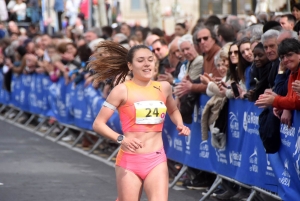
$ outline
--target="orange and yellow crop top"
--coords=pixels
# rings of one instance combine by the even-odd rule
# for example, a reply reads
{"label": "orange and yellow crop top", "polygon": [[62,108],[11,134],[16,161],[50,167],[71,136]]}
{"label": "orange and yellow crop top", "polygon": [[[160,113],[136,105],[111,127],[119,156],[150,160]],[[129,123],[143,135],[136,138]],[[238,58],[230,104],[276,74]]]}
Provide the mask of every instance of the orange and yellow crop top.
{"label": "orange and yellow crop top", "polygon": [[147,86],[140,86],[136,84],[132,81],[128,81],[124,83],[127,88],[127,99],[126,103],[118,108],[123,133],[130,132],[152,132],[150,131],[158,132],[162,131],[162,130],[167,108],[165,107],[166,99],[162,91],[160,82],[153,81]]}

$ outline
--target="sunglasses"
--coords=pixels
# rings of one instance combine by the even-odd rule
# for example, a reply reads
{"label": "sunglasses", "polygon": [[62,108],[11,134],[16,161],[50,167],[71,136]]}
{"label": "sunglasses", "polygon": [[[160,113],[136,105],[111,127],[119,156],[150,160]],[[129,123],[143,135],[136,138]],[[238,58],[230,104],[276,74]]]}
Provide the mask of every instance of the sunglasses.
{"label": "sunglasses", "polygon": [[206,37],[198,38],[195,40],[199,43],[201,43],[202,39],[205,41],[207,41],[209,38],[209,36],[204,36]]}
{"label": "sunglasses", "polygon": [[236,50],[234,51],[229,51],[229,55],[233,55],[231,54],[237,55],[238,53],[238,51]]}
{"label": "sunglasses", "polygon": [[152,51],[154,54],[157,50],[158,53],[160,50],[160,48],[155,48],[157,49],[153,49]]}

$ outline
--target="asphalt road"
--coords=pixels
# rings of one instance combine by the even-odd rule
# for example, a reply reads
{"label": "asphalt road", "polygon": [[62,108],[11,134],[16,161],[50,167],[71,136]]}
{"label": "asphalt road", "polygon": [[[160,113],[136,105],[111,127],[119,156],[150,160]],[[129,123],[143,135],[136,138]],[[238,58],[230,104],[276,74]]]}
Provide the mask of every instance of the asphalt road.
{"label": "asphalt road", "polygon": [[[74,151],[15,126],[7,123],[0,120],[0,201],[115,201],[117,196],[114,170],[112,167]],[[176,191],[172,189],[169,194],[169,201],[194,201],[199,200],[201,196],[201,192],[188,190],[180,191]],[[144,194],[141,200],[147,200]]]}

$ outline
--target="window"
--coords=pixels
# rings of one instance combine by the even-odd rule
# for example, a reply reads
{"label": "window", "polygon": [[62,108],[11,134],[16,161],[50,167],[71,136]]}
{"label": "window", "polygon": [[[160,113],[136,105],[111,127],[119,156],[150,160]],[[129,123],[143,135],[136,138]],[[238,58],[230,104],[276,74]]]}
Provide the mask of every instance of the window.
{"label": "window", "polygon": [[144,0],[131,0],[131,10],[137,11],[140,10],[144,10],[145,8],[145,4]]}

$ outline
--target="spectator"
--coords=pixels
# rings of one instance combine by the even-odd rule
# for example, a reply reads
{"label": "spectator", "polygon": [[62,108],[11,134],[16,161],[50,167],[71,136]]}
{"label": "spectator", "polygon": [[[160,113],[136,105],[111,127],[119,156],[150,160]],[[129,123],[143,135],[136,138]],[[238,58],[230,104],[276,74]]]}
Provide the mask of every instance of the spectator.
{"label": "spectator", "polygon": [[282,28],[279,22],[275,21],[269,21],[265,23],[263,27],[263,33],[264,33],[271,29],[281,31],[282,29]]}
{"label": "spectator", "polygon": [[119,34],[115,34],[113,37],[113,41],[120,44],[124,47],[129,50],[130,48],[129,42],[127,36],[122,33],[118,33]]}
{"label": "spectator", "polygon": [[[226,82],[230,79],[230,74],[228,73],[229,67],[229,51],[232,45],[232,43],[226,43],[215,56],[214,61],[217,68],[222,78],[222,80],[221,81],[225,83]],[[225,94],[221,94],[221,92],[218,87],[217,83],[213,81],[213,80],[206,72],[204,75],[200,75],[201,82],[207,85],[206,94],[209,96],[213,96],[215,95],[225,97]],[[234,58],[237,58],[237,54],[232,54],[233,59]]]}
{"label": "spectator", "polygon": [[139,42],[138,38],[134,35],[130,37],[129,42],[129,46],[132,47],[137,45],[141,45],[142,43]]}
{"label": "spectator", "polygon": [[[169,56],[170,66],[172,67],[176,66],[175,74],[175,78],[177,78],[177,80],[175,79],[172,84],[178,84],[178,82],[182,80],[186,73],[187,65],[186,67],[187,62],[188,62],[183,54],[179,49],[178,44],[179,37],[176,37],[169,45]],[[171,63],[172,60],[172,65]],[[176,63],[177,61],[177,65]]]}
{"label": "spectator", "polygon": [[29,0],[27,5],[28,5],[27,11],[28,9],[30,19],[32,24],[35,24],[39,22],[40,18],[39,0]]}
{"label": "spectator", "polygon": [[151,34],[148,36],[147,37],[145,40],[145,45],[149,47],[150,46],[151,46],[153,42],[160,38],[159,36],[154,34]]}
{"label": "spectator", "polygon": [[28,37],[32,39],[38,35],[39,35],[37,26],[33,24],[30,24],[28,28]]}
{"label": "spectator", "polygon": [[249,36],[247,37],[255,37],[259,39],[260,39],[262,34],[263,34],[263,25],[261,24],[255,24],[251,26],[246,30],[249,32]]}
{"label": "spectator", "polygon": [[263,24],[263,25],[267,23],[268,22],[268,18],[269,18],[268,14],[264,12],[259,12],[261,13],[258,13],[256,17],[257,17],[257,23]]}
{"label": "spectator", "polygon": [[169,82],[173,86],[180,81],[178,78],[179,70],[180,72],[181,63],[178,57],[176,57],[176,51],[179,51],[178,46],[178,41],[179,37],[176,37],[169,45],[169,49],[168,60],[170,65],[169,68],[165,68],[165,73],[163,74],[159,74],[157,80],[160,81],[165,81]]}
{"label": "spectator", "polygon": [[236,36],[234,30],[232,26],[227,24],[222,24],[218,26],[218,32],[217,30],[218,39],[222,46],[229,42],[233,42],[234,41]]}
{"label": "spectator", "polygon": [[99,29],[95,27],[96,28],[92,28],[85,32],[87,33],[84,34],[84,38],[87,45],[88,44],[92,41],[100,37],[102,34],[98,32],[101,32],[101,30],[99,30]]}
{"label": "spectator", "polygon": [[121,31],[120,29],[121,33],[123,33],[128,39],[131,35],[131,28],[128,24],[124,23],[122,23],[121,26]]}
{"label": "spectator", "polygon": [[220,48],[218,44],[218,40],[216,34],[210,29],[206,27],[203,27],[205,28],[199,30],[197,34],[197,41],[203,53],[205,54],[204,57],[203,71],[206,73],[210,74],[211,73],[213,77],[220,77],[220,75],[215,67],[214,62],[214,57],[216,53],[220,50]]}
{"label": "spectator", "polygon": [[[239,50],[239,55],[238,70],[237,68],[239,79],[240,79],[240,83],[239,83],[244,93],[246,93],[246,91],[250,89],[251,75],[251,66],[254,59],[253,57],[253,53],[250,46],[251,46],[250,39],[248,38],[244,38],[239,42],[238,46]],[[243,98],[243,93],[239,93],[241,94],[241,98]]]}
{"label": "spectator", "polygon": [[26,17],[26,7],[27,7],[25,3],[21,0],[16,0],[16,3],[12,8],[10,12],[11,12],[11,18],[9,19],[16,21],[25,21]]}
{"label": "spectator", "polygon": [[10,0],[7,5],[6,7],[7,7],[8,12],[9,16],[9,20],[13,20],[10,18],[12,18],[12,14],[11,11],[16,3],[16,1],[14,0]]}
{"label": "spectator", "polygon": [[134,35],[136,36],[138,41],[139,41],[139,43],[143,44],[143,42],[145,38],[143,34],[143,30],[140,28],[136,28],[138,29],[135,29]]}
{"label": "spectator", "polygon": [[64,1],[60,0],[55,0],[54,5],[54,11],[56,12],[57,16],[58,23],[58,27],[61,32],[62,28],[62,15],[64,11]]}
{"label": "spectator", "polygon": [[186,72],[186,77],[188,74],[189,79],[194,80],[196,80],[202,72],[203,70],[203,56],[199,55],[198,54],[193,45],[192,35],[188,34],[183,36],[178,40],[178,45],[179,49],[182,53],[184,57],[188,60]]}
{"label": "spectator", "polygon": [[296,23],[296,19],[295,16],[294,16],[291,14],[284,14],[286,15],[282,15],[280,18],[280,24],[284,30],[293,30]]}
{"label": "spectator", "polygon": [[251,101],[255,101],[258,99],[259,95],[264,93],[265,89],[269,88],[268,78],[269,74],[269,71],[271,67],[271,64],[267,57],[262,43],[258,43],[253,49],[254,63],[251,73],[251,77],[254,78],[255,82],[248,93],[247,98]]}
{"label": "spectator", "polygon": [[47,50],[46,51],[47,46],[51,44],[52,42],[52,40],[50,36],[46,34],[44,34],[43,36],[42,34],[41,41],[41,45],[40,43],[41,47],[40,45],[41,48],[44,52],[43,60],[49,62],[50,60]]}
{"label": "spectator", "polygon": [[245,30],[241,30],[237,32],[236,37],[236,41],[240,41],[243,37],[247,36],[247,31]]}
{"label": "spectator", "polygon": [[168,56],[169,52],[168,46],[165,40],[163,39],[157,39],[151,44],[153,53],[155,54],[159,61],[159,67],[158,72],[159,74],[163,74],[165,72],[165,68],[168,68],[170,65],[168,60]]}
{"label": "spectator", "polygon": [[180,50],[184,56],[188,61],[186,65],[187,69],[186,70],[185,76],[182,81],[182,82],[177,85],[174,90],[175,90],[175,95],[179,98],[180,104],[179,110],[183,117],[183,121],[188,124],[192,123],[192,115],[194,106],[196,102],[198,96],[196,92],[190,92],[186,94],[182,94],[182,92],[181,87],[187,83],[185,82],[190,82],[187,84],[190,84],[198,79],[199,81],[199,76],[202,72],[203,62],[203,56],[198,55],[196,50],[195,49],[193,44],[192,35],[188,34],[180,38],[178,42],[178,46]]}
{"label": "spectator", "polygon": [[8,36],[8,32],[4,23],[2,22],[0,22],[0,39],[4,38]]}
{"label": "spectator", "polygon": [[268,80],[270,89],[271,88],[273,88],[275,84],[274,82],[278,71],[280,61],[279,60],[278,54],[277,52],[278,48],[277,41],[277,37],[278,37],[280,32],[276,30],[269,30],[262,35],[261,41],[263,45],[267,56],[269,60],[270,62],[271,60],[271,66]]}
{"label": "spectator", "polygon": [[214,26],[222,24],[221,23],[221,21],[219,17],[215,15],[211,15],[211,17],[210,15],[204,23],[205,26],[212,28],[214,28]]}
{"label": "spectator", "polygon": [[164,38],[165,34],[164,31],[158,28],[153,28],[152,30],[151,28],[151,33],[160,37],[160,38]]}
{"label": "spectator", "polygon": [[65,5],[65,14],[69,19],[69,25],[71,26],[75,24],[76,19],[78,15],[78,9],[80,6],[81,0],[66,0]]}
{"label": "spectator", "polygon": [[8,19],[8,13],[5,0],[0,0],[0,21],[7,21]]}
{"label": "spectator", "polygon": [[291,72],[289,79],[288,90],[288,94],[285,96],[281,96],[274,93],[270,91],[265,92],[264,94],[259,97],[255,104],[259,107],[264,108],[270,106],[276,107],[276,114],[279,118],[279,114],[283,109],[292,110],[300,110],[300,100],[292,89],[292,83],[296,81],[296,80],[300,80],[299,62],[300,52],[300,42],[295,39],[285,39],[280,44],[278,49],[278,53],[283,63]]}
{"label": "spectator", "polygon": [[294,4],[292,8],[292,13],[296,19],[297,22],[294,27],[294,31],[296,31],[299,36],[300,26],[300,3],[296,3],[298,4]]}
{"label": "spectator", "polygon": [[102,29],[103,36],[102,34],[103,39],[107,40],[111,40],[112,35],[113,31],[114,30],[110,27],[112,26],[103,26]]}
{"label": "spectator", "polygon": [[[232,90],[227,87],[228,86],[233,82],[239,83],[240,81],[237,71],[238,66],[237,68],[239,58],[239,54],[238,43],[236,42],[229,47],[228,57],[229,55],[229,64],[228,73],[225,80],[227,82],[222,82],[218,84],[220,90],[220,94],[221,96],[225,96],[228,98],[234,98],[234,95]],[[214,90],[215,86],[211,85],[213,86],[208,86],[209,91],[213,92],[216,94],[217,94],[219,90],[218,89]]]}
{"label": "spectator", "polygon": [[184,23],[176,23],[175,28],[175,36],[179,36],[180,37],[186,34],[187,33],[186,26]]}
{"label": "spectator", "polygon": [[[220,48],[217,44],[218,40],[216,35],[211,29],[206,27],[201,27],[197,32],[197,42],[200,47],[201,51],[206,55],[204,55],[203,72],[209,74],[215,79],[220,80],[220,75],[216,68],[214,64],[214,57],[216,54],[220,49]],[[191,92],[196,93],[205,93],[206,91],[207,85],[200,83],[199,84],[200,80],[199,77],[197,80],[193,80],[194,84],[189,80],[185,80],[178,85],[177,89],[175,94],[179,97],[181,97]]]}

